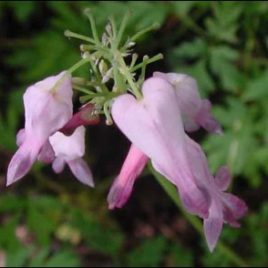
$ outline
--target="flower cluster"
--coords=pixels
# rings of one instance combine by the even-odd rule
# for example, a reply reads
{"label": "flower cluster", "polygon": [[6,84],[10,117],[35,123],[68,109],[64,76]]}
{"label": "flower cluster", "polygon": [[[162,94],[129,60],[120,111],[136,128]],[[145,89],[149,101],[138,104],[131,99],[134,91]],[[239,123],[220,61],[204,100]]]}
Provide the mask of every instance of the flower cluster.
{"label": "flower cluster", "polygon": [[[239,227],[238,220],[245,215],[247,208],[246,204],[236,196],[225,192],[231,182],[231,176],[227,167],[221,167],[214,177],[210,172],[205,154],[200,146],[186,134],[201,128],[218,135],[222,133],[220,125],[211,114],[211,103],[206,99],[201,99],[195,79],[185,74],[155,72],[152,77],[145,80],[145,65],[163,57],[158,55],[152,58],[144,57],[142,63],[136,65],[137,55],[132,53],[131,48],[139,35],[135,35],[120,47],[125,18],[118,32],[113,19],[107,27],[100,42],[92,16],[88,13],[92,28],[93,39],[69,32],[65,32],[68,36],[79,38],[90,43],[89,45],[81,45],[82,55],[82,60],[68,70],[47,78],[29,87],[23,95],[25,114],[25,127],[17,133],[17,143],[19,147],[10,162],[7,173],[7,186],[20,179],[28,173],[35,161],[52,164],[53,170],[57,173],[61,172],[66,163],[78,181],[90,186],[94,186],[93,177],[89,167],[83,159],[85,152],[85,126],[99,123],[99,115],[104,114],[108,125],[114,122],[117,126],[132,143],[131,147],[120,172],[113,184],[108,195],[109,209],[121,208],[127,201],[132,191],[135,181],[142,172],[148,162],[151,161],[153,168],[167,179],[177,188],[179,196],[185,209],[190,213],[201,217],[204,222],[204,232],[210,251],[214,249],[220,235],[224,222],[234,227]],[[87,63],[91,64],[91,79],[72,77],[72,73],[79,67]],[[86,95],[79,98],[84,104],[78,112],[73,113],[73,89],[78,90]],[[132,55],[132,61],[128,66],[123,58]],[[141,74],[139,78],[135,79],[137,69],[141,69]],[[112,88],[106,83],[112,79]]]}

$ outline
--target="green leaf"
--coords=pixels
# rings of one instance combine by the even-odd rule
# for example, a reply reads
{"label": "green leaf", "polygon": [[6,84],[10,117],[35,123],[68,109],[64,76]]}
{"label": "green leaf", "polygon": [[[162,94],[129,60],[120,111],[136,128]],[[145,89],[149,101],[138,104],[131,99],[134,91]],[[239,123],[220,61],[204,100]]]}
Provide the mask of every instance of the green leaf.
{"label": "green leaf", "polygon": [[235,66],[235,61],[238,59],[239,55],[237,51],[227,46],[216,46],[218,47],[214,47],[210,48],[210,65],[213,73],[214,73],[219,76],[220,79],[224,88],[224,89],[234,91],[232,92],[237,92],[241,87],[241,81],[242,77],[239,72]]}
{"label": "green leaf", "polygon": [[193,252],[189,249],[184,248],[181,244],[177,243],[175,245],[175,243],[171,246],[169,256],[169,262],[171,262],[171,266],[176,267],[193,267],[194,265],[194,259]]}
{"label": "green leaf", "polygon": [[236,43],[238,40],[236,35],[238,28],[239,24],[237,22],[241,15],[243,9],[238,3],[230,2],[215,2],[214,6],[214,12],[215,18],[208,17],[205,22],[208,31],[211,36],[216,39],[227,42],[232,43]]}
{"label": "green leaf", "polygon": [[176,57],[184,59],[184,58],[189,59],[195,59],[197,58],[206,56],[208,50],[207,49],[207,45],[204,41],[204,40],[200,38],[197,38],[190,42],[184,42],[179,46],[174,49],[172,53],[172,57],[171,57],[175,62],[174,57],[175,56]]}
{"label": "green leaf", "polygon": [[84,216],[86,215],[81,215],[81,213],[77,211],[74,215],[73,223],[75,228],[79,229],[83,238],[84,238],[88,246],[102,253],[113,257],[118,255],[123,243],[123,236],[121,232],[114,227],[110,226],[106,226],[100,223],[90,215]]}
{"label": "green leaf", "polygon": [[127,259],[127,263],[129,267],[159,267],[160,263],[164,256],[164,251],[166,246],[167,240],[163,237],[159,236],[154,238],[145,240],[139,247],[133,250],[128,254]]}
{"label": "green leaf", "polygon": [[71,251],[67,250],[63,250],[52,256],[41,266],[44,267],[80,267],[80,261],[77,255],[75,254]]}
{"label": "green leaf", "polygon": [[206,62],[203,60],[199,60],[199,61],[190,67],[186,68],[188,67],[185,68],[185,72],[193,76],[197,81],[201,95],[205,96],[207,95],[215,89],[214,83],[211,77],[208,72],[206,65]]}
{"label": "green leaf", "polygon": [[263,72],[257,77],[249,81],[246,87],[245,91],[243,95],[243,99],[247,101],[259,101],[266,100],[268,96],[268,86],[267,88],[268,82],[268,69]]}

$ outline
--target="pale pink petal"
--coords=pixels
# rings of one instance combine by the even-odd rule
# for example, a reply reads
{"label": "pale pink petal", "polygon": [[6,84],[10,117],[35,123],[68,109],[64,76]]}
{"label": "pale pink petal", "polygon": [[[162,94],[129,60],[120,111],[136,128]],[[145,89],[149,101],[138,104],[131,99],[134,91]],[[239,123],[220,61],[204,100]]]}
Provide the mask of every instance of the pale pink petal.
{"label": "pale pink petal", "polygon": [[44,163],[48,164],[53,162],[55,158],[55,153],[49,141],[47,141],[42,147],[40,152],[38,156],[38,161],[40,161]]}
{"label": "pale pink petal", "polygon": [[128,94],[120,95],[115,101],[112,107],[112,115],[115,122],[124,134],[129,138],[131,142],[145,154],[152,159],[154,166],[161,174],[165,176],[174,184],[178,187],[180,194],[185,195],[191,200],[191,204],[196,204],[197,206],[192,212],[199,215],[206,216],[208,212],[208,205],[204,207],[204,211],[199,211],[199,207],[198,203],[202,200],[201,204],[207,204],[207,199],[205,195],[196,185],[191,171],[190,160],[186,157],[185,139],[185,135],[182,123],[175,93],[171,85],[161,78],[150,78],[144,82],[143,89],[143,99],[138,101],[132,96]]}
{"label": "pale pink petal", "polygon": [[65,162],[63,158],[59,157],[55,158],[55,159],[52,164],[52,167],[55,173],[61,173],[63,171],[65,164]]}
{"label": "pale pink petal", "polygon": [[221,127],[217,120],[211,115],[211,104],[209,100],[205,99],[206,100],[202,100],[202,104],[200,109],[196,115],[195,117],[195,121],[201,126],[209,132],[211,132],[217,134],[222,134],[223,132]]}
{"label": "pale pink petal", "polygon": [[71,161],[71,160],[83,157],[85,153],[85,127],[81,126],[74,131],[72,135],[68,136],[60,132],[57,132],[49,138],[49,141],[55,153],[56,158],[57,157],[61,157],[65,159],[65,161]]}
{"label": "pale pink petal", "polygon": [[204,219],[204,231],[205,237],[207,241],[208,246],[211,252],[213,251],[216,245],[221,233],[223,225],[223,217],[222,204],[220,200],[215,196],[214,198],[212,192],[212,201],[209,210],[209,217],[206,219]]}
{"label": "pale pink petal", "polygon": [[173,87],[176,93],[178,104],[180,108],[182,115],[184,126],[186,131],[191,132],[197,130],[201,126],[208,131],[218,134],[223,133],[219,124],[211,114],[211,103],[207,100],[202,100],[198,90],[198,87],[195,79],[190,76],[185,74],[169,73],[154,72],[154,77],[160,77],[164,79],[170,83]]}
{"label": "pale pink petal", "polygon": [[40,141],[46,142],[49,136],[65,125],[68,120],[72,117],[72,91],[71,76],[67,72],[63,72],[56,76],[49,77],[27,88],[27,89],[23,96],[25,112],[25,127],[26,135],[30,134]]}
{"label": "pale pink petal", "polygon": [[19,148],[12,158],[9,164],[7,174],[7,186],[8,186],[25,176],[30,169],[34,162],[35,162],[41,146],[42,145],[34,143],[31,141],[25,141]]}
{"label": "pale pink petal", "polygon": [[18,147],[22,145],[22,144],[25,140],[25,129],[23,128],[24,129],[20,129],[17,134],[16,137],[16,143]]}
{"label": "pale pink petal", "polygon": [[214,249],[216,245],[222,230],[223,225],[223,221],[221,220],[222,219],[209,217],[209,218],[204,220],[204,232],[209,249],[212,252]]}
{"label": "pale pink petal", "polygon": [[67,162],[69,167],[74,175],[80,182],[89,186],[94,187],[93,175],[89,167],[85,161],[81,158],[79,158]]}
{"label": "pale pink petal", "polygon": [[215,182],[220,191],[225,191],[229,187],[231,180],[231,176],[229,168],[227,166],[223,166],[219,168],[215,176]]}
{"label": "pale pink petal", "polygon": [[224,205],[224,221],[235,227],[239,227],[239,222],[238,224],[237,220],[243,217],[247,213],[248,209],[247,205],[246,204],[243,200],[232,194],[228,193],[222,193],[222,198]]}
{"label": "pale pink petal", "polygon": [[119,176],[115,180],[109,192],[107,200],[109,205],[109,209],[120,208],[126,203],[129,198],[131,194],[134,183],[138,176],[140,175],[148,161],[148,157],[145,155],[137,148],[132,144],[120,172]]}

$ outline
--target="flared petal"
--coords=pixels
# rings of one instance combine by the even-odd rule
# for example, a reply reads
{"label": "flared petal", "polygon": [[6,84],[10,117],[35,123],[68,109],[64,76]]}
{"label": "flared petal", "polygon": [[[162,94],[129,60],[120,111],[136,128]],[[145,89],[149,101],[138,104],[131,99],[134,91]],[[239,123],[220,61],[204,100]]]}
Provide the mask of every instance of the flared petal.
{"label": "flared petal", "polygon": [[120,172],[119,176],[115,180],[109,192],[107,200],[109,205],[109,209],[120,208],[125,204],[131,195],[134,183],[138,176],[140,175],[148,161],[149,160],[147,156],[132,144]]}
{"label": "flared petal", "polygon": [[25,129],[23,128],[24,129],[20,129],[17,134],[16,137],[16,144],[18,147],[22,145],[25,140]]}
{"label": "flared petal", "polygon": [[226,191],[229,186],[231,182],[231,176],[229,168],[227,166],[223,166],[219,168],[215,176],[215,182],[218,188],[222,191]]}
{"label": "flared petal", "polygon": [[186,131],[191,132],[197,130],[200,126],[210,132],[218,134],[223,133],[219,124],[211,114],[211,103],[207,100],[202,100],[198,90],[198,87],[195,79],[190,76],[185,74],[169,73],[154,72],[154,77],[160,77],[164,79],[170,83],[174,88],[176,92],[177,99],[182,115],[184,126]]}
{"label": "flared petal", "polygon": [[246,204],[243,200],[232,194],[228,193],[222,193],[222,198],[224,205],[224,221],[234,227],[239,227],[240,225],[237,221],[241,218],[247,213],[248,209],[248,208]]}
{"label": "flared petal", "polygon": [[210,251],[212,252],[214,249],[220,236],[222,230],[223,224],[222,206],[220,202],[217,202],[217,199],[212,199],[212,202],[209,211],[209,217],[206,219],[204,219],[204,232],[207,243]]}
{"label": "flared petal", "polygon": [[66,163],[65,164],[65,160],[61,157],[57,157],[57,159],[56,157],[52,164],[52,167],[55,173],[57,173],[57,174],[62,172],[64,168]]}
{"label": "flared petal", "polygon": [[223,132],[221,127],[218,121],[212,116],[211,111],[211,103],[209,100],[205,99],[201,101],[201,107],[195,116],[195,119],[196,123],[205,129],[209,132],[217,134],[222,134]]}
{"label": "flared petal", "polygon": [[49,141],[49,139],[42,147],[38,156],[38,161],[40,161],[44,163],[49,164],[53,162],[55,158],[55,153]]}
{"label": "flared petal", "polygon": [[172,183],[176,185],[179,191],[182,196],[187,196],[187,201],[191,200],[192,209],[192,213],[206,217],[208,213],[208,205],[202,206],[203,210],[201,212],[199,203],[206,204],[208,202],[205,194],[197,186],[194,180],[189,160],[186,155],[185,140],[185,135],[175,92],[170,84],[166,81],[160,78],[150,78],[144,82],[143,89],[143,99],[138,101],[132,96],[128,94],[120,95],[115,101],[112,107],[112,115],[116,124],[121,130],[130,140],[131,142],[153,161],[154,166],[158,172],[167,177]]}
{"label": "flared petal", "polygon": [[6,185],[8,186],[20,179],[27,174],[36,160],[40,149],[42,145],[42,144],[35,143],[34,140],[27,140],[23,142],[23,143],[19,148],[12,158],[9,164],[7,174],[7,180]]}
{"label": "flared petal", "polygon": [[94,187],[93,175],[89,167],[85,161],[81,158],[79,158],[67,162],[68,165],[75,177],[82,183],[91,187]]}
{"label": "flared petal", "polygon": [[71,160],[83,157],[85,153],[85,127],[81,126],[74,131],[72,135],[68,136],[60,132],[57,132],[49,138],[49,141],[55,153],[56,158],[57,157],[61,157],[65,159],[65,161],[71,161]]}

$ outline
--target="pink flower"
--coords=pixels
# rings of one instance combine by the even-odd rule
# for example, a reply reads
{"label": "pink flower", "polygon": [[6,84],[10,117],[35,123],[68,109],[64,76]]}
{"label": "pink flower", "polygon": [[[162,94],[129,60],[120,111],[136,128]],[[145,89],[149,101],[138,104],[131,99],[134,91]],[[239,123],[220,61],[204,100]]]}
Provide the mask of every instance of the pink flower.
{"label": "pink flower", "polygon": [[[190,213],[195,214],[204,219],[204,231],[210,250],[214,248],[221,232],[223,223],[226,222],[233,226],[238,226],[237,220],[243,216],[246,212],[247,208],[244,202],[238,198],[230,194],[222,192],[229,186],[230,176],[227,168],[221,168],[214,179],[209,170],[206,158],[200,146],[188,137],[184,131],[179,107],[175,92],[171,85],[165,79],[154,77],[145,81],[142,89],[143,95],[143,99],[138,101],[132,96],[127,94],[117,97],[112,107],[112,115],[115,122],[120,129],[130,140],[133,144],[119,176],[116,180],[111,189],[108,199],[110,208],[121,207],[125,202],[131,192],[135,178],[141,173],[141,169],[145,166],[147,160],[146,155],[150,158],[155,169],[173,183],[177,188],[184,206]],[[133,152],[133,145],[138,148],[138,153]]]}
{"label": "pink flower", "polygon": [[72,93],[71,76],[67,72],[63,72],[57,75],[49,77],[27,88],[27,89],[23,97],[25,112],[25,129],[23,142],[19,137],[21,145],[13,157],[8,167],[7,176],[7,185],[9,185],[23,177],[30,169],[33,164],[36,160],[41,149],[51,135],[64,126],[68,120],[72,117],[72,112],[73,108],[72,103]]}
{"label": "pink flower", "polygon": [[142,90],[143,94],[143,99],[138,101],[130,94],[125,94],[117,97],[112,107],[112,115],[115,122],[120,129],[130,140],[135,146],[151,159],[154,168],[172,182],[177,187],[184,205],[187,210],[192,213],[204,218],[208,216],[209,200],[205,192],[197,187],[191,168],[191,163],[187,157],[186,150],[186,135],[184,131],[179,108],[175,92],[172,86],[166,80],[159,78],[150,78],[144,82]]}
{"label": "pink flower", "polygon": [[93,177],[90,169],[86,163],[82,158],[85,153],[85,126],[80,126],[75,130],[71,136],[67,136],[60,132],[57,132],[49,138],[49,142],[55,154],[55,158],[54,158],[52,166],[54,171],[58,173],[62,172],[65,164],[67,164],[76,178],[82,183],[92,187],[94,186]]}
{"label": "pink flower", "polygon": [[176,91],[177,99],[181,112],[185,129],[186,131],[191,132],[197,130],[200,126],[210,132],[221,134],[222,132],[221,128],[219,124],[211,114],[211,104],[209,100],[205,99],[201,99],[196,81],[196,80],[189,76],[184,74],[168,73],[155,72],[153,77],[160,77],[171,83],[175,90]]}
{"label": "pink flower", "polygon": [[148,157],[145,155],[137,148],[132,144],[120,172],[119,176],[115,180],[109,192],[108,197],[109,209],[114,209],[115,207],[120,208],[125,205],[128,199],[131,194],[134,183],[137,177],[140,175],[148,161]]}

